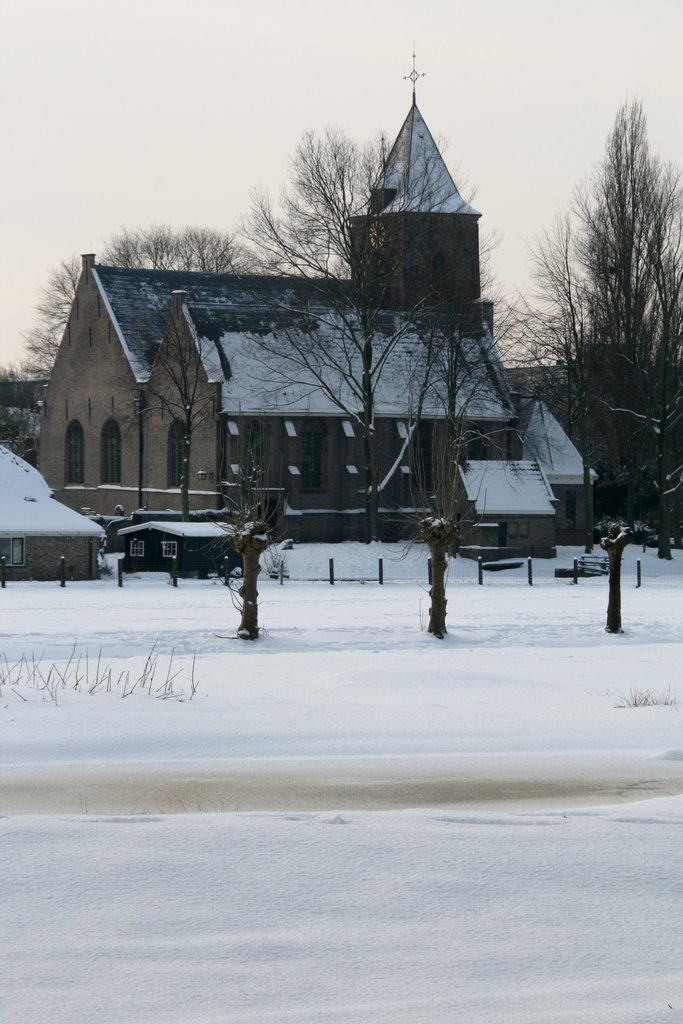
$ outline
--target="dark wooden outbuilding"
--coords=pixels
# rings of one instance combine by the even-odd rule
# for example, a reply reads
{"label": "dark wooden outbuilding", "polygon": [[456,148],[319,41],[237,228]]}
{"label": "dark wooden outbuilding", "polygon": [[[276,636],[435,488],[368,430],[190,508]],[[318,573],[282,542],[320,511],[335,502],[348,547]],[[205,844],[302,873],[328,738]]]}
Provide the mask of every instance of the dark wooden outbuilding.
{"label": "dark wooden outbuilding", "polygon": [[212,575],[222,575],[224,571],[224,559],[228,558],[228,572],[233,575],[240,575],[242,570],[242,560],[231,544],[229,532],[220,524],[208,522],[175,522],[152,521],[125,528],[118,532],[124,541],[124,572],[171,572],[173,559],[177,558],[177,572],[179,577],[204,579]]}

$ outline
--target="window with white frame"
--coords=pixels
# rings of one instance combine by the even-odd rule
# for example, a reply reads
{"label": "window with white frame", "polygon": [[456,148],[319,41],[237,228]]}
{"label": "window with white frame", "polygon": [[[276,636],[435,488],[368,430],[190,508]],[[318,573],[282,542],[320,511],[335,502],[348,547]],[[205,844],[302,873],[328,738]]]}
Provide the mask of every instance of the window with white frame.
{"label": "window with white frame", "polygon": [[138,539],[132,539],[130,545],[130,553],[131,557],[143,557],[145,550],[145,544],[144,540]]}
{"label": "window with white frame", "polygon": [[162,557],[167,558],[177,558],[177,541],[162,541],[161,545],[162,549]]}
{"label": "window with white frame", "polygon": [[0,558],[5,558],[5,565],[21,566],[24,565],[24,537],[0,537]]}

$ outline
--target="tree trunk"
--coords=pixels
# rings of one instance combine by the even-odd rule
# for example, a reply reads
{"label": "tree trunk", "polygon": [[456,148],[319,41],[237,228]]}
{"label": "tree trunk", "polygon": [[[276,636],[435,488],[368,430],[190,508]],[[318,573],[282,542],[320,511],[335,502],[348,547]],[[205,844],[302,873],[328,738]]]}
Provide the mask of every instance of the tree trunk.
{"label": "tree trunk", "polygon": [[616,524],[611,524],[608,535],[600,540],[600,547],[607,552],[609,560],[609,592],[606,629],[608,633],[622,633],[621,608],[621,565],[624,548],[630,543],[633,535],[631,529],[627,527],[623,528]]}
{"label": "tree trunk", "polygon": [[669,497],[667,493],[669,482],[666,474],[667,452],[668,447],[667,428],[663,415],[660,420],[661,428],[657,438],[657,447],[655,477],[658,493],[658,558],[671,560],[670,520]]}
{"label": "tree trunk", "polygon": [[181,466],[181,492],[182,514],[182,521],[188,522],[190,518],[190,501],[189,497],[190,481],[190,465],[191,439],[186,423],[183,444],[183,456]]}
{"label": "tree trunk", "polygon": [[259,636],[258,613],[258,599],[257,580],[260,573],[260,554],[270,546],[270,539],[266,522],[248,522],[242,529],[237,531],[233,540],[234,547],[243,557],[243,580],[239,593],[242,603],[241,621],[237,633],[239,638],[247,640],[256,640]]}
{"label": "tree trunk", "polygon": [[683,546],[681,531],[681,491],[679,486],[674,492],[673,503],[673,530],[674,548],[680,550]]}
{"label": "tree trunk", "polygon": [[447,605],[446,590],[447,553],[449,544],[456,533],[456,524],[448,518],[427,517],[420,522],[420,535],[429,548],[432,568],[432,576],[430,592],[431,604],[429,614],[428,632],[441,640],[446,634],[446,609]]}
{"label": "tree trunk", "polygon": [[593,497],[588,456],[588,437],[589,433],[587,405],[585,397],[582,391],[580,422],[579,427],[579,434],[581,453],[583,465],[583,493],[585,528],[585,554],[591,554],[594,545],[593,532]]}
{"label": "tree trunk", "polygon": [[632,529],[634,528],[635,520],[637,470],[634,462],[629,461],[626,468],[627,474],[627,485],[626,516],[628,525]]}

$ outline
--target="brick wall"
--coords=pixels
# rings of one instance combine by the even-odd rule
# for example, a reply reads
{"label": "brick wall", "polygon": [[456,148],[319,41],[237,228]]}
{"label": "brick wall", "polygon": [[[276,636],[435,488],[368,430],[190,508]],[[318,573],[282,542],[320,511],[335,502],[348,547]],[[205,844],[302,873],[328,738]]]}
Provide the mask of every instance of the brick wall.
{"label": "brick wall", "polygon": [[25,541],[25,566],[6,566],[6,577],[8,581],[17,580],[57,581],[59,577],[61,555],[65,557],[66,580],[85,580],[98,578],[97,555],[98,538],[59,536],[26,536]]}

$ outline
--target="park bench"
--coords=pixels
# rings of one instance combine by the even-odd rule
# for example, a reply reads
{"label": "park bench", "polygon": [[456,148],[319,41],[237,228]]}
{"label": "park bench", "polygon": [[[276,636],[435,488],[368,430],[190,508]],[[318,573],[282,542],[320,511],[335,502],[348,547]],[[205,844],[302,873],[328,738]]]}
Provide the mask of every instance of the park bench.
{"label": "park bench", "polygon": [[[583,555],[576,560],[576,577],[586,578],[607,575],[609,574],[609,562],[608,557],[599,555],[593,556]],[[556,568],[554,574],[556,578],[564,578],[573,579],[575,574],[573,567],[564,568]]]}
{"label": "park bench", "polygon": [[578,570],[580,575],[587,576],[596,576],[609,574],[609,558],[605,555],[585,555],[578,558]]}
{"label": "park bench", "polygon": [[486,562],[482,564],[482,569],[486,571],[502,571],[520,568],[524,563],[521,561],[496,561],[494,562]]}

